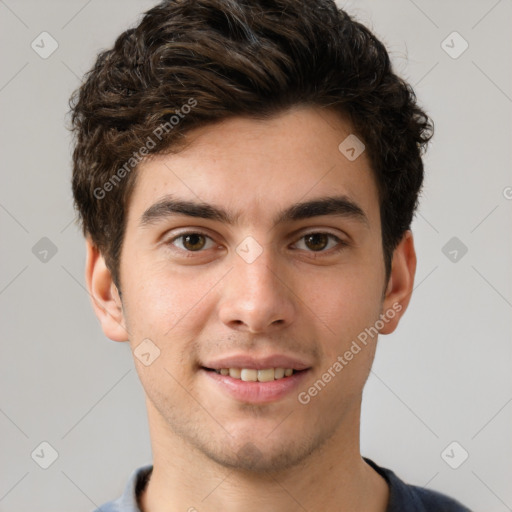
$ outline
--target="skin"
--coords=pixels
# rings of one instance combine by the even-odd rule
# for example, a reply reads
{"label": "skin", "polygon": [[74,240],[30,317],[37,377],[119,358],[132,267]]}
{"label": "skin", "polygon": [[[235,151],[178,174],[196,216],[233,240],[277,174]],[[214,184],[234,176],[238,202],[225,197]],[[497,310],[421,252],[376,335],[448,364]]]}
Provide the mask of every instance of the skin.
{"label": "skin", "polygon": [[[143,512],[190,510],[205,511],[322,511],[327,510],[385,512],[389,496],[387,483],[360,457],[359,440],[362,391],[375,356],[376,336],[306,405],[299,403],[296,392],[307,390],[345,352],[364,329],[375,324],[381,313],[402,307],[380,330],[380,334],[393,333],[408,305],[413,286],[416,262],[412,233],[408,230],[394,252],[390,279],[386,281],[382,245],[378,192],[366,153],[350,162],[337,147],[352,131],[347,121],[331,111],[303,106],[263,121],[237,117],[190,132],[189,145],[182,152],[150,158],[138,167],[137,182],[129,204],[125,237],[120,263],[122,302],[101,255],[88,239],[86,277],[94,308],[107,338],[130,343],[132,350],[148,337],[161,352],[149,367],[133,357],[145,393],[153,452],[153,474],[140,502]],[[257,405],[234,400],[210,381],[198,367],[208,359],[236,352],[264,355],[277,352],[297,355],[310,363],[311,369],[300,389],[276,401]],[[170,193],[177,198],[214,204],[241,216],[236,224],[184,216],[170,216],[142,227],[139,222],[144,211]],[[277,213],[297,203],[334,194],[348,196],[366,214],[367,224],[353,217],[328,215],[273,225]],[[250,264],[237,254],[236,247],[249,235],[261,245],[262,254]],[[313,232],[333,234],[348,244],[337,253],[334,239],[308,242],[304,235]],[[187,244],[178,234],[200,231],[210,237]]]}

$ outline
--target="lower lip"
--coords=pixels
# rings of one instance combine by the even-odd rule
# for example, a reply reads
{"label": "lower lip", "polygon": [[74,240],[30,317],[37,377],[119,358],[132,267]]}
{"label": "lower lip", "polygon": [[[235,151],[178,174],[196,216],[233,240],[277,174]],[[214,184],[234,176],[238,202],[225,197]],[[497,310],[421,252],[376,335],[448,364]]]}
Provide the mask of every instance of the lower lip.
{"label": "lower lip", "polygon": [[241,402],[258,403],[267,403],[279,400],[297,389],[300,384],[309,372],[309,369],[294,373],[290,376],[272,381],[264,382],[248,382],[219,374],[214,371],[206,370],[202,368],[201,371],[224,391],[233,398]]}

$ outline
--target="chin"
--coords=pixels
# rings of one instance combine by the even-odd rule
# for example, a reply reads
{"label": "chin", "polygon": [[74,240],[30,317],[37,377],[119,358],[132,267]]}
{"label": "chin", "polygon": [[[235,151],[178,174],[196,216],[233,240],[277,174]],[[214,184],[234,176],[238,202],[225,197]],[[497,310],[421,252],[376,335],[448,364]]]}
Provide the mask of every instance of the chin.
{"label": "chin", "polygon": [[[238,436],[237,440],[233,440],[221,447],[203,446],[198,448],[211,460],[224,467],[254,474],[277,473],[306,464],[308,457],[323,444],[322,439],[315,438],[303,439],[293,439],[289,437],[276,436],[271,440],[265,435],[260,434],[257,438],[255,435]],[[296,433],[301,431],[297,428]]]}

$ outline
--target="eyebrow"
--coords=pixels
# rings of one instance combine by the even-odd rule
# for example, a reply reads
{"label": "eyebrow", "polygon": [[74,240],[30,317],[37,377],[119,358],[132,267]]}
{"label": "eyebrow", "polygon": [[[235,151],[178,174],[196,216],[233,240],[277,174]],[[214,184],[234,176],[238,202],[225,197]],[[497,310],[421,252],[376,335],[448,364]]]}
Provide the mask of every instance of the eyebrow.
{"label": "eyebrow", "polygon": [[[217,221],[230,225],[235,225],[240,218],[240,214],[234,214],[220,207],[206,203],[177,199],[169,194],[145,210],[140,219],[140,226],[144,227],[164,220],[170,217],[180,215]],[[346,196],[335,196],[323,197],[308,201],[295,204],[279,212],[274,219],[274,225],[328,215],[353,219],[369,227],[369,220],[362,208]]]}

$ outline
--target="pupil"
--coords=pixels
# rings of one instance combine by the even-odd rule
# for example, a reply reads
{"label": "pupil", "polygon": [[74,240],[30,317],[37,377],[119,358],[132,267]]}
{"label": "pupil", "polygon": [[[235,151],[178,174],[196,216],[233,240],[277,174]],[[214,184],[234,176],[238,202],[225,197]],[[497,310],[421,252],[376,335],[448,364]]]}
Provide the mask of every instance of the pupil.
{"label": "pupil", "polygon": [[[318,233],[306,236],[306,243],[310,249],[317,250],[319,250],[324,249],[328,242],[328,238],[326,234]],[[320,243],[318,245],[318,243],[319,238],[320,239]],[[312,246],[311,246],[310,242],[313,241]],[[315,245],[315,241],[317,242]]]}
{"label": "pupil", "polygon": [[[184,246],[189,249],[194,251],[202,248],[204,244],[204,239],[203,235],[197,234],[193,234],[191,235],[186,235],[184,238]],[[195,247],[193,246],[197,246],[198,242],[200,247]],[[199,243],[197,240],[201,240]],[[203,243],[201,243],[202,240],[203,242]]]}

